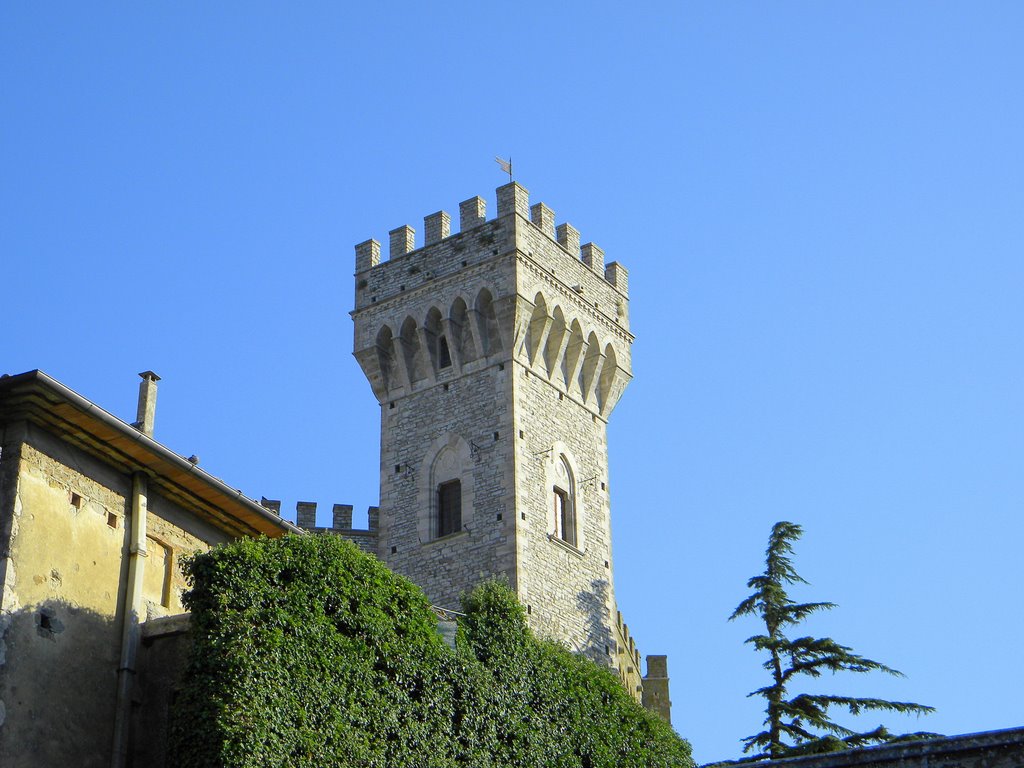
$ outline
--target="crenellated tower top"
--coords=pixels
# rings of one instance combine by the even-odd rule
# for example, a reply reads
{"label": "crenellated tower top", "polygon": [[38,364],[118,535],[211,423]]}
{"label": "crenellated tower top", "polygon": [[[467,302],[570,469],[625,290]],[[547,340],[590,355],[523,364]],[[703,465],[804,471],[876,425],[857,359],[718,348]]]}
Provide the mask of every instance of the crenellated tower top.
{"label": "crenellated tower top", "polygon": [[554,211],[542,201],[531,206],[527,189],[514,182],[497,188],[497,217],[488,220],[485,200],[476,196],[459,204],[460,232],[452,234],[450,214],[442,210],[424,217],[424,243],[417,248],[415,231],[407,224],[389,232],[389,258],[382,262],[380,242],[371,239],[356,245],[355,352],[380,402],[392,400],[461,372],[465,366],[516,361],[549,380],[552,385],[605,420],[631,376],[627,270],[618,262],[605,263],[605,251],[592,242],[580,244],[580,234],[570,223],[557,223]]}

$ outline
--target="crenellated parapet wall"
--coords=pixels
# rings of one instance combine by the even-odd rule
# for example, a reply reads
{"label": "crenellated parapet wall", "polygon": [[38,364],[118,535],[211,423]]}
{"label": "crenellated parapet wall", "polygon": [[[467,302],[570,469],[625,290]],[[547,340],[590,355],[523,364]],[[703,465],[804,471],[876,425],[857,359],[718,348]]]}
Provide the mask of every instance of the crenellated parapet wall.
{"label": "crenellated parapet wall", "polygon": [[624,623],[621,612],[616,610],[615,638],[616,644],[616,666],[621,680],[624,686],[637,702],[641,702],[643,691],[642,678],[640,672],[640,653],[633,638],[630,633],[628,625]]}
{"label": "crenellated parapet wall", "polygon": [[[375,506],[368,507],[368,524],[366,529],[353,528],[353,505],[333,504],[331,527],[320,527],[316,525],[317,502],[298,501],[296,505],[296,525],[311,533],[334,533],[352,541],[363,551],[376,555],[379,532],[379,508]],[[281,501],[263,498],[260,504],[280,516]]]}
{"label": "crenellated parapet wall", "polygon": [[516,228],[510,217],[517,216],[560,247],[564,258],[552,259],[549,253],[545,267],[552,269],[571,269],[574,263],[586,268],[577,270],[566,276],[589,280],[591,275],[597,276],[624,297],[628,297],[628,274],[624,266],[615,261],[605,266],[604,251],[592,243],[581,244],[580,232],[568,223],[555,224],[554,211],[542,202],[530,207],[528,191],[516,182],[497,188],[497,217],[489,221],[486,216],[486,201],[478,195],[460,203],[460,232],[451,232],[451,216],[443,210],[424,217],[424,243],[417,249],[415,228],[407,224],[389,231],[387,261],[381,261],[381,243],[372,238],[355,246],[356,310],[418,288],[448,274],[462,270],[505,252],[516,242],[508,237]]}

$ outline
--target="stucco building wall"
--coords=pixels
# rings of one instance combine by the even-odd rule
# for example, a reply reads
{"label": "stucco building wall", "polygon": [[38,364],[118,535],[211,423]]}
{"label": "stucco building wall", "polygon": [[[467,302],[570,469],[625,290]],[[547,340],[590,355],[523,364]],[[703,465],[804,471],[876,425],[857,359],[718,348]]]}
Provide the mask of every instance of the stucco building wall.
{"label": "stucco building wall", "polygon": [[[0,764],[5,766],[72,765],[109,765],[121,646],[131,507],[131,479],[32,423],[23,422],[5,427],[2,459],[4,479],[1,517],[4,536],[2,663],[0,685],[3,718],[0,724]],[[160,496],[150,493],[147,517],[147,560],[143,584],[147,618],[182,612],[183,577],[177,565],[182,555],[204,549],[228,537]],[[53,722],[61,722],[61,733],[55,734]]]}
{"label": "stucco building wall", "polygon": [[0,764],[6,768],[26,766],[123,766],[130,763],[131,719],[147,698],[137,684],[140,625],[181,614],[186,586],[180,567],[181,557],[242,535],[279,535],[295,528],[151,439],[156,374],[145,373],[140,409],[148,421],[130,426],[38,371],[0,378]]}

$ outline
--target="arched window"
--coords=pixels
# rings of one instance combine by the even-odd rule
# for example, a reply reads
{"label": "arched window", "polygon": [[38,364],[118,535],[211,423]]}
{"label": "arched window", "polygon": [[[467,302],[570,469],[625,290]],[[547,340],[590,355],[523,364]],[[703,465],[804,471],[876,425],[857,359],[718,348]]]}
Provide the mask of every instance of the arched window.
{"label": "arched window", "polygon": [[458,435],[450,434],[436,439],[426,453],[426,458],[429,469],[420,484],[419,496],[422,512],[418,522],[418,532],[422,542],[427,542],[467,530],[465,524],[472,519],[473,505],[472,461],[469,444]]}
{"label": "arched window", "polygon": [[555,479],[552,489],[551,499],[552,527],[553,536],[573,546],[577,546],[577,534],[575,494],[575,484],[572,471],[565,456],[560,456],[555,469]]}

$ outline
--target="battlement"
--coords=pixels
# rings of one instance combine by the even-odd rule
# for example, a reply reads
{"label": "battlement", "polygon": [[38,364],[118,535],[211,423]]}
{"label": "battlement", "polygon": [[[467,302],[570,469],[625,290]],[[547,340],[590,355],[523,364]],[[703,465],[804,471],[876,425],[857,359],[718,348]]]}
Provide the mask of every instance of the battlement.
{"label": "battlement", "polygon": [[[350,540],[365,551],[376,555],[379,529],[379,507],[373,506],[368,507],[368,524],[366,529],[353,528],[353,505],[333,504],[331,527],[317,527],[316,522],[317,502],[298,501],[296,505],[296,525],[311,533],[334,533]],[[280,516],[281,500],[271,500],[264,497],[261,501],[261,505]]]}
{"label": "battlement", "polygon": [[[555,212],[544,203],[530,205],[528,190],[514,182],[496,188],[497,217],[487,220],[485,200],[478,196],[459,203],[459,232],[452,233],[452,217],[444,209],[425,216],[423,244],[417,248],[415,228],[407,224],[390,231],[388,238],[388,260],[381,261],[381,243],[374,238],[355,245],[356,309],[414,288],[432,279],[479,263],[514,247],[519,242],[515,234],[521,223],[531,225],[569,258],[582,265],[623,296],[628,296],[628,271],[616,261],[605,265],[604,251],[593,243],[581,244],[580,232],[567,223],[556,224]],[[543,248],[545,254],[557,253],[552,249]]]}
{"label": "battlement", "polygon": [[629,631],[628,625],[624,623],[622,616],[621,611],[616,611],[616,628],[618,636],[618,641],[620,645],[618,649],[619,655],[627,658],[635,665],[635,669],[639,671],[640,665],[640,653]]}

